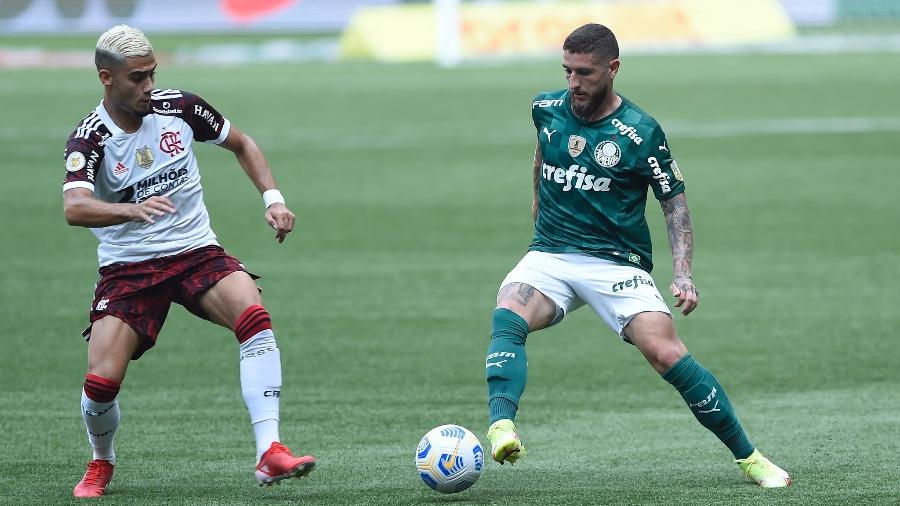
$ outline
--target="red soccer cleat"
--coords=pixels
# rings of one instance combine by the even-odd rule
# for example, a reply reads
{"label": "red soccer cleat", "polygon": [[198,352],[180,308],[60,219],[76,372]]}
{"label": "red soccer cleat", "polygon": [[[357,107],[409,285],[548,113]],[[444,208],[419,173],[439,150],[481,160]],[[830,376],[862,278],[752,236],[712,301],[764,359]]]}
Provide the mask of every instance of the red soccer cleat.
{"label": "red soccer cleat", "polygon": [[310,473],[318,462],[314,457],[310,456],[295,457],[287,447],[276,441],[272,443],[268,450],[263,454],[256,468],[256,480],[260,486],[270,486],[284,479],[294,477],[300,478]]}
{"label": "red soccer cleat", "polygon": [[82,479],[75,487],[73,491],[74,496],[80,498],[100,497],[104,495],[106,487],[113,477],[114,467],[110,462],[105,460],[95,459],[88,463],[87,469]]}

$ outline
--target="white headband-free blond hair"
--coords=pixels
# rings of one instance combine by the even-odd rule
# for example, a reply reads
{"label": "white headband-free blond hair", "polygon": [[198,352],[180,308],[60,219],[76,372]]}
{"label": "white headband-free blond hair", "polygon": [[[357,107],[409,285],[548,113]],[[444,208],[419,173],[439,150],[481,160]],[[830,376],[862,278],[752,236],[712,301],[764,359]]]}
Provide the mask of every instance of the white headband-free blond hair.
{"label": "white headband-free blond hair", "polygon": [[147,37],[139,30],[127,25],[117,25],[104,32],[99,38],[96,45],[95,60],[99,69],[102,59],[110,59],[119,64],[124,63],[125,58],[146,56],[152,53],[153,49]]}

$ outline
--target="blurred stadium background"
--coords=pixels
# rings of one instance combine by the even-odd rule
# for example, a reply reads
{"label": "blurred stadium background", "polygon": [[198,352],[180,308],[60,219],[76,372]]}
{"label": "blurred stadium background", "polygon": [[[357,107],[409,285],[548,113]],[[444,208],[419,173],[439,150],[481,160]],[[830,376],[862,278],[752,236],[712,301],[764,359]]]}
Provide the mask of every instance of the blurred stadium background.
{"label": "blurred stadium background", "polygon": [[[65,138],[102,95],[91,60],[97,35],[115,23],[128,23],[146,30],[161,62],[157,85],[198,92],[262,145],[299,224],[285,245],[275,245],[262,220],[261,201],[226,151],[197,147],[214,228],[225,246],[260,275],[282,350],[285,374],[282,436],[288,444],[319,456],[323,465],[307,481],[264,491],[252,487],[252,437],[239,393],[234,337],[177,309],[171,312],[158,347],[132,366],[123,389],[118,471],[105,500],[111,504],[246,504],[250,502],[340,504],[900,504],[900,411],[899,342],[900,216],[895,153],[900,123],[900,0],[710,0],[455,2],[284,0],[1,0],[0,5],[0,142],[3,224],[0,323],[0,504],[66,504],[89,456],[77,405],[87,350],[80,338],[96,277],[93,235],[64,224],[60,194]],[[700,310],[676,323],[689,348],[722,379],[755,443],[796,477],[791,490],[763,491],[743,481],[725,449],[694,422],[678,396],[586,309],[529,339],[530,382],[518,419],[530,456],[512,470],[489,463],[480,483],[456,498],[439,497],[418,482],[412,453],[422,433],[441,423],[461,423],[485,440],[486,414],[482,364],[496,285],[520,257],[530,238],[531,157],[535,140],[528,107],[537,91],[565,86],[557,49],[567,33],[589,20],[608,24],[619,34],[624,56],[616,87],[660,120],[686,178],[696,229],[695,277],[703,293]],[[668,285],[670,259],[660,212],[652,200],[647,209],[656,248],[656,282]]]}
{"label": "blurred stadium background", "polygon": [[[72,53],[42,50],[48,46],[40,37],[50,35],[58,40],[49,47],[58,47],[68,38],[82,34],[92,36],[115,23],[133,23],[158,39],[192,37],[193,41],[175,44],[169,52],[176,62],[229,63],[301,62],[370,59],[381,61],[412,61],[438,59],[443,63],[493,57],[545,56],[554,52],[572,24],[602,19],[617,31],[623,46],[629,53],[686,51],[821,52],[855,50],[896,50],[900,45],[900,3],[895,0],[752,0],[743,2],[723,0],[541,0],[533,1],[415,0],[196,0],[6,0],[0,3],[0,68],[81,63]],[[81,44],[70,49],[88,52]]]}

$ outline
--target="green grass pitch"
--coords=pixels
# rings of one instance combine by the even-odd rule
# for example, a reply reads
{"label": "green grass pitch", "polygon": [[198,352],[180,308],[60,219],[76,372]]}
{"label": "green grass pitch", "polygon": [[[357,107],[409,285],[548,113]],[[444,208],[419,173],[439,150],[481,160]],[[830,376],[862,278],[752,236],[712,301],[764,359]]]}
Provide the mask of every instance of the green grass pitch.
{"label": "green grass pitch", "polygon": [[[626,56],[617,82],[620,91],[650,112],[670,131],[670,143],[685,177],[696,230],[695,278],[702,293],[700,309],[676,324],[689,349],[723,382],[755,444],[796,478],[787,490],[763,491],[743,479],[726,449],[694,420],[678,395],[586,308],[529,339],[530,378],[518,419],[529,456],[514,468],[489,462],[479,483],[464,493],[445,497],[426,488],[413,470],[418,438],[435,425],[458,422],[485,440],[487,421],[483,361],[497,284],[523,253],[530,239],[531,160],[535,137],[528,110],[535,92],[565,86],[558,61],[474,65],[447,71],[424,65],[355,64],[192,68],[160,66],[158,85],[197,91],[261,144],[298,219],[296,231],[280,246],[262,220],[262,201],[228,152],[211,146],[197,147],[213,224],[223,245],[259,275],[280,343],[283,363],[282,438],[290,447],[315,454],[321,463],[309,479],[263,490],[253,484],[253,439],[239,389],[235,337],[174,307],[156,348],[132,365],[120,396],[123,418],[117,441],[119,464],[103,504],[815,504],[900,504],[900,382],[897,363],[900,356],[900,206],[896,149],[900,111],[900,56],[888,54],[815,56]],[[72,504],[71,491],[90,457],[78,406],[87,348],[80,338],[96,277],[95,239],[87,230],[65,226],[61,202],[64,142],[76,124],[99,101],[101,89],[92,69],[0,71],[3,245],[0,317],[0,427],[0,504]],[[672,270],[659,207],[651,198],[647,209],[656,244],[656,279],[665,296]],[[859,132],[847,120],[797,121],[806,118],[858,118]]]}

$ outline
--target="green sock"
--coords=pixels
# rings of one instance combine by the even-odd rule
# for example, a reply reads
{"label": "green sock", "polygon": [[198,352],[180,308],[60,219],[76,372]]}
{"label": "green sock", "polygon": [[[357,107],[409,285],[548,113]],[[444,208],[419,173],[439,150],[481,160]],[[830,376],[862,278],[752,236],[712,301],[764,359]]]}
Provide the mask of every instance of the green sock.
{"label": "green sock", "polygon": [[525,352],[525,342],[529,330],[527,322],[520,316],[514,312],[504,308],[498,308],[493,311],[491,339],[486,360],[486,372],[488,387],[490,424],[502,419],[514,419],[527,379],[527,360]]}
{"label": "green sock", "polygon": [[746,458],[754,451],[754,447],[747,437],[725,392],[713,374],[687,354],[661,376],[677,389],[699,422],[717,436],[729,449],[737,459]]}

